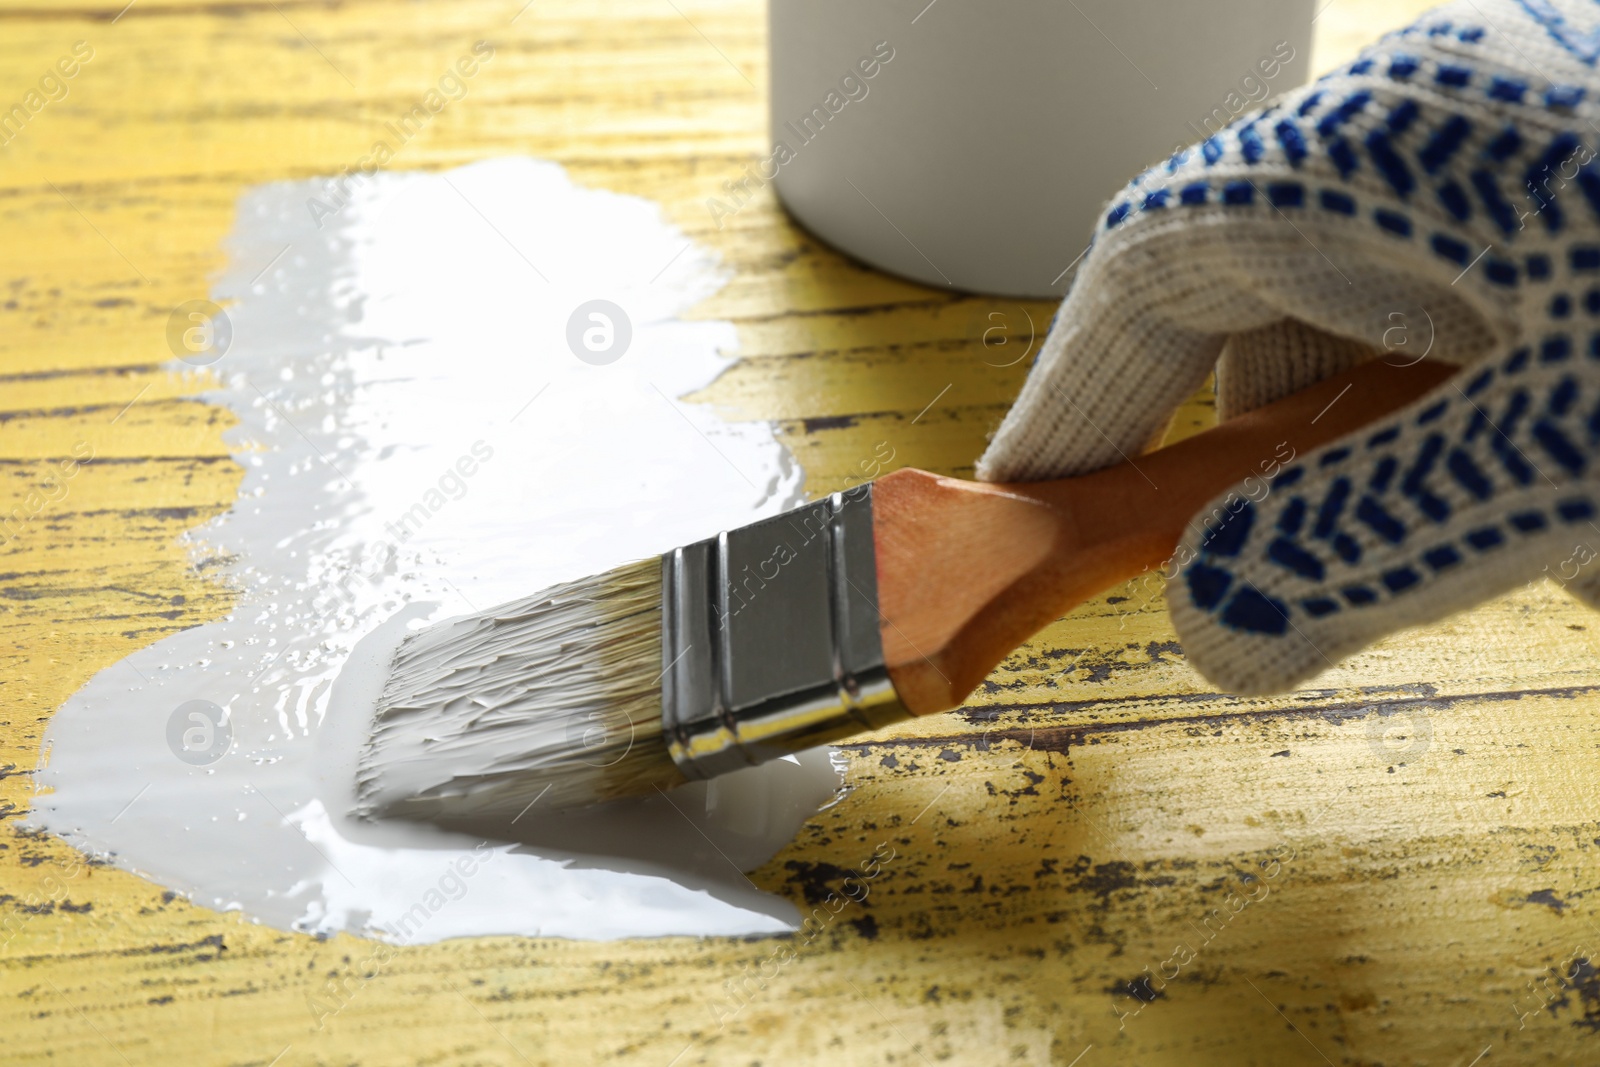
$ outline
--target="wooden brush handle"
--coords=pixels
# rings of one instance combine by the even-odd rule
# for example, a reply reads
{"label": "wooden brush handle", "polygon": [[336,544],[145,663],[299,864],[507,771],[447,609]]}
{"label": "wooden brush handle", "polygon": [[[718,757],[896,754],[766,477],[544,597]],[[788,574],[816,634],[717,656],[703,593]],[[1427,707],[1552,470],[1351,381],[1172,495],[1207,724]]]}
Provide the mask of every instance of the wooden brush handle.
{"label": "wooden brush handle", "polygon": [[874,482],[873,501],[881,634],[888,671],[902,701],[917,716],[953,709],[1014,649],[1080,603],[1169,560],[1197,512],[1217,494],[1251,476],[1263,479],[1294,456],[1303,455],[1415,401],[1459,369],[1432,361],[1401,368],[1376,360],[1174,445],[1088,475],[1046,482],[990,484],[948,478],[913,469],[899,470]]}

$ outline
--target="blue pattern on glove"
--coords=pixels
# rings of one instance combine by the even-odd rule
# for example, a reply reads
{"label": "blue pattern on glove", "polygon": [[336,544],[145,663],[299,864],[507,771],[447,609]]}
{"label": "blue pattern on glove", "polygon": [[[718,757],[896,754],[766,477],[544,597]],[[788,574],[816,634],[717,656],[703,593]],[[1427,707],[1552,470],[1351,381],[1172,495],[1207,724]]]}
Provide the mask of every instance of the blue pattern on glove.
{"label": "blue pattern on glove", "polygon": [[[1365,88],[1338,95],[1313,91],[1288,112],[1280,105],[1243,117],[1199,146],[1206,168],[1236,160],[1252,165],[1263,162],[1300,169],[1312,154],[1320,151],[1346,183],[1368,166],[1383,178],[1389,192],[1403,204],[1427,190],[1456,223],[1471,223],[1481,213],[1507,242],[1515,241],[1533,218],[1548,235],[1561,233],[1569,220],[1551,185],[1575,183],[1583,200],[1587,225],[1600,219],[1600,168],[1576,130],[1529,134],[1512,121],[1492,129],[1477,128],[1464,116],[1441,108],[1431,118],[1416,100],[1408,97],[1392,107],[1379,125],[1353,141],[1344,132],[1354,118],[1373,108],[1377,95]],[[1480,251],[1462,242],[1460,232],[1419,227],[1411,215],[1391,202],[1363,205],[1347,189],[1273,180],[1264,191],[1253,180],[1195,181],[1188,176],[1193,150],[1185,149],[1130,183],[1135,196],[1114,203],[1103,219],[1102,230],[1114,229],[1139,213],[1216,204],[1245,208],[1262,201],[1277,211],[1313,210],[1347,217],[1364,214],[1386,237],[1423,240],[1434,255],[1464,269],[1478,264]],[[1403,84],[1431,80],[1436,91],[1460,96],[1478,94],[1498,103],[1522,105],[1567,119],[1588,94],[1587,86],[1558,83],[1534,95],[1527,80],[1395,51],[1383,59],[1368,55],[1324,78],[1324,82],[1377,73]],[[1506,287],[1551,276],[1549,256],[1541,252],[1520,258],[1483,254],[1483,271],[1489,282]],[[1484,26],[1454,27],[1448,22],[1403,30],[1392,39],[1401,43],[1410,34],[1451,35],[1469,45],[1484,39]],[[1570,249],[1574,269],[1600,272],[1600,242]],[[1518,176],[1536,207],[1520,212],[1503,186],[1506,176]],[[1534,13],[1569,50],[1575,37],[1557,13]],[[1162,183],[1185,171],[1176,187]]]}
{"label": "blue pattern on glove", "polygon": [[[1358,447],[1334,446],[1276,475],[1262,504],[1247,502],[1207,527],[1184,579],[1192,603],[1233,630],[1280,636],[1294,628],[1297,613],[1316,619],[1417,594],[1472,559],[1491,557],[1513,542],[1568,526],[1596,533],[1596,494],[1588,483],[1600,449],[1600,334],[1590,334],[1582,357],[1569,333],[1551,333],[1536,349],[1522,347],[1401,422],[1372,433]],[[1249,561],[1283,572],[1302,588],[1288,597],[1268,595],[1236,572]],[[1295,494],[1309,467],[1332,473],[1313,498]],[[1390,549],[1379,574],[1356,576],[1372,544]],[[1547,506],[1528,506],[1518,500],[1519,490],[1547,486],[1556,496]]]}

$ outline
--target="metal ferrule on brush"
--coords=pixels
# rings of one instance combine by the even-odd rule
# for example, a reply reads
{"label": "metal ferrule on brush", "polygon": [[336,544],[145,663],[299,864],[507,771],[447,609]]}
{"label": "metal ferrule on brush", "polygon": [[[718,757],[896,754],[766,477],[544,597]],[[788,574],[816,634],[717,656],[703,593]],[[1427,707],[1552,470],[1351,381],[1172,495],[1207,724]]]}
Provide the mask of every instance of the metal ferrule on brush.
{"label": "metal ferrule on brush", "polygon": [[662,716],[664,738],[674,763],[691,779],[709,778],[909,718],[887,674],[880,640],[871,492],[868,484],[789,513],[677,549],[663,557],[663,643]]}

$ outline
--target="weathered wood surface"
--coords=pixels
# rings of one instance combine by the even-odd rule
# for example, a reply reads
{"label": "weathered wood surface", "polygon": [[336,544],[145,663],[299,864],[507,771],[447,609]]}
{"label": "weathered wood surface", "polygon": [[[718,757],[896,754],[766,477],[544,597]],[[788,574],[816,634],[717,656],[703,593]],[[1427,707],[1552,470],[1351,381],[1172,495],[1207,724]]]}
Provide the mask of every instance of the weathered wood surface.
{"label": "weathered wood surface", "polygon": [[[230,594],[190,566],[176,537],[229,505],[240,476],[219,439],[230,418],[193,398],[202,381],[168,376],[162,328],[173,305],[205,294],[240,190],[260,181],[337,172],[478,38],[495,44],[495,61],[392,165],[430,169],[513,152],[558,159],[583,183],[653,197],[737,271],[734,282],[699,313],[738,322],[744,361],[706,393],[743,415],[780,419],[817,492],[839,487],[886,441],[900,463],[965,472],[1024,372],[979,342],[990,312],[1047,323],[1051,309],[941,294],[865,272],[796,231],[765,196],[716,229],[703,205],[762,148],[765,19],[757,0],[552,0],[450,3],[140,2],[107,6],[0,4],[0,91],[9,105],[80,39],[94,57],[0,154],[0,513],[25,504],[47,461],[87,442],[96,458],[0,549],[0,1061],[21,1064],[803,1064],[1466,1064],[1600,1062],[1600,977],[1585,963],[1571,982],[1552,977],[1600,944],[1593,915],[1600,833],[1595,807],[1600,676],[1598,622],[1541,584],[1442,626],[1387,642],[1292,698],[1241,701],[1214,693],[1186,667],[1152,590],[1136,584],[1072,614],[1010,660],[966,711],[849,748],[853,794],[815,820],[753,880],[829,917],[815,940],[666,940],[603,944],[493,937],[391,951],[358,939],[293,937],[189,905],[132,875],[83,863],[60,842],[19,830],[48,717],[91,674],[141,645],[224,612]],[[1421,5],[1334,0],[1317,24],[1324,68]],[[822,900],[876,852],[882,862],[866,899],[831,915]],[[1147,967],[1156,977],[1148,1003],[1128,992]],[[345,1005],[317,1028],[311,1001]]]}

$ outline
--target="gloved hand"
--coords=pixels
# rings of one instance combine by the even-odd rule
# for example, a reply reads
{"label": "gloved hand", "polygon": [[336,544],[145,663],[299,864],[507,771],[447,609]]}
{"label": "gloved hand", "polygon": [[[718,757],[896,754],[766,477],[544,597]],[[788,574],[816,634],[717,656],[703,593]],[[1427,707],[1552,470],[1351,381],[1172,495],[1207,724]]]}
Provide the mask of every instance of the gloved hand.
{"label": "gloved hand", "polygon": [[[1226,418],[1307,386],[1385,349],[1385,332],[1404,327],[1413,351],[1432,335],[1431,358],[1480,364],[1402,413],[1297,461],[1275,477],[1266,496],[1204,525],[1197,521],[1175,558],[1182,571],[1168,589],[1169,608],[1190,662],[1220,687],[1244,694],[1288,689],[1394,629],[1436,620],[1518,586],[1600,540],[1600,168],[1594,161],[1600,136],[1600,6],[1590,0],[1468,0],[1443,6],[1366,50],[1357,61],[1139,176],[1110,204],[1020,397],[977,467],[982,480],[1033,480],[1085,473],[1135,455],[1158,439],[1174,411],[1217,366],[1220,416]],[[1566,586],[1600,608],[1600,565]]]}

